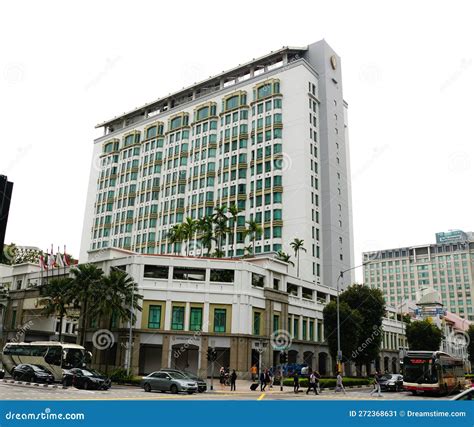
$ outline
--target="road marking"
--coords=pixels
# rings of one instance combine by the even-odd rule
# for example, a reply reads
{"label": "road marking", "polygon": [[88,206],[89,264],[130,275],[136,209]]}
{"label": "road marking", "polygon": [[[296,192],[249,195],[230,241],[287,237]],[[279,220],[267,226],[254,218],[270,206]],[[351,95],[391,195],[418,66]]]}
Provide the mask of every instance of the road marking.
{"label": "road marking", "polygon": [[261,400],[265,397],[265,393],[262,393],[258,398],[257,400]]}

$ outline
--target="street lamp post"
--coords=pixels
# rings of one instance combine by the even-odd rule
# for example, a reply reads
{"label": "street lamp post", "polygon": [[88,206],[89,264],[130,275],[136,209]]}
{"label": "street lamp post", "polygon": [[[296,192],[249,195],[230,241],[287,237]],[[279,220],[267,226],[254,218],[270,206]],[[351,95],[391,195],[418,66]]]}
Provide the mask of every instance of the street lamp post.
{"label": "street lamp post", "polygon": [[127,354],[127,374],[129,375],[131,374],[132,354],[132,343],[133,325],[133,321],[134,311],[133,307],[134,303],[134,294],[132,290],[131,304],[130,309],[129,335]]}
{"label": "street lamp post", "polygon": [[340,304],[339,299],[340,291],[339,280],[344,278],[344,273],[366,265],[371,261],[367,261],[358,266],[354,266],[345,270],[341,270],[337,280],[337,285],[336,283],[337,289],[336,303],[337,317],[337,368],[338,372],[342,375],[342,353],[341,348],[340,325]]}

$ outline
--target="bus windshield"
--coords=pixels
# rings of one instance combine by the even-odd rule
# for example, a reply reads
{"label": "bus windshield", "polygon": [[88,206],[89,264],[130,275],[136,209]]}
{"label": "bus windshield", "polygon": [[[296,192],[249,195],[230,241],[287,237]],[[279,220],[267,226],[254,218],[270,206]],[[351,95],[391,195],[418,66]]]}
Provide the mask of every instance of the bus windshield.
{"label": "bus windshield", "polygon": [[404,360],[404,381],[414,383],[421,383],[434,384],[438,382],[438,377],[436,367],[433,363],[432,359],[414,358],[406,357]]}

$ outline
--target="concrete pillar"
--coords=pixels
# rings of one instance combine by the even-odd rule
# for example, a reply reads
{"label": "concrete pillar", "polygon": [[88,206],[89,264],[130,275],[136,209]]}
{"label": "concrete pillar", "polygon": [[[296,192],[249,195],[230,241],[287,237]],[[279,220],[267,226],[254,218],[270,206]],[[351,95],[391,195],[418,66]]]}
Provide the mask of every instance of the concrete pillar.
{"label": "concrete pillar", "polygon": [[184,329],[185,331],[189,331],[190,315],[190,302],[186,302],[185,307],[184,325]]}
{"label": "concrete pillar", "polygon": [[164,326],[164,330],[170,330],[171,328],[171,324],[172,308],[172,304],[170,300],[167,300],[165,304],[165,313]]}
{"label": "concrete pillar", "polygon": [[163,336],[162,355],[162,368],[171,368],[170,364],[171,360],[170,358],[171,352],[171,339],[170,335],[165,335]]}
{"label": "concrete pillar", "polygon": [[209,332],[210,311],[209,303],[207,301],[205,304],[204,302],[203,313],[203,320],[202,331],[205,333]]}
{"label": "concrete pillar", "polygon": [[208,344],[208,337],[206,336],[202,336],[199,351],[199,357],[198,376],[203,377],[201,378],[206,378],[208,374],[208,362],[207,358]]}

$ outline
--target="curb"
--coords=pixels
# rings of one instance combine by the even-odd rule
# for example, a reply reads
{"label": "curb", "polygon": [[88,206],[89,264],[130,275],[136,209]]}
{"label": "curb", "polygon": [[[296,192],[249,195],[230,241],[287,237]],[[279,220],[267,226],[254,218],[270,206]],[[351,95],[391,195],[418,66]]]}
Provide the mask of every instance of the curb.
{"label": "curb", "polygon": [[16,385],[22,385],[27,386],[40,387],[56,389],[68,389],[69,387],[63,385],[43,383],[34,383],[19,381],[14,380],[2,379],[3,383],[11,384]]}

